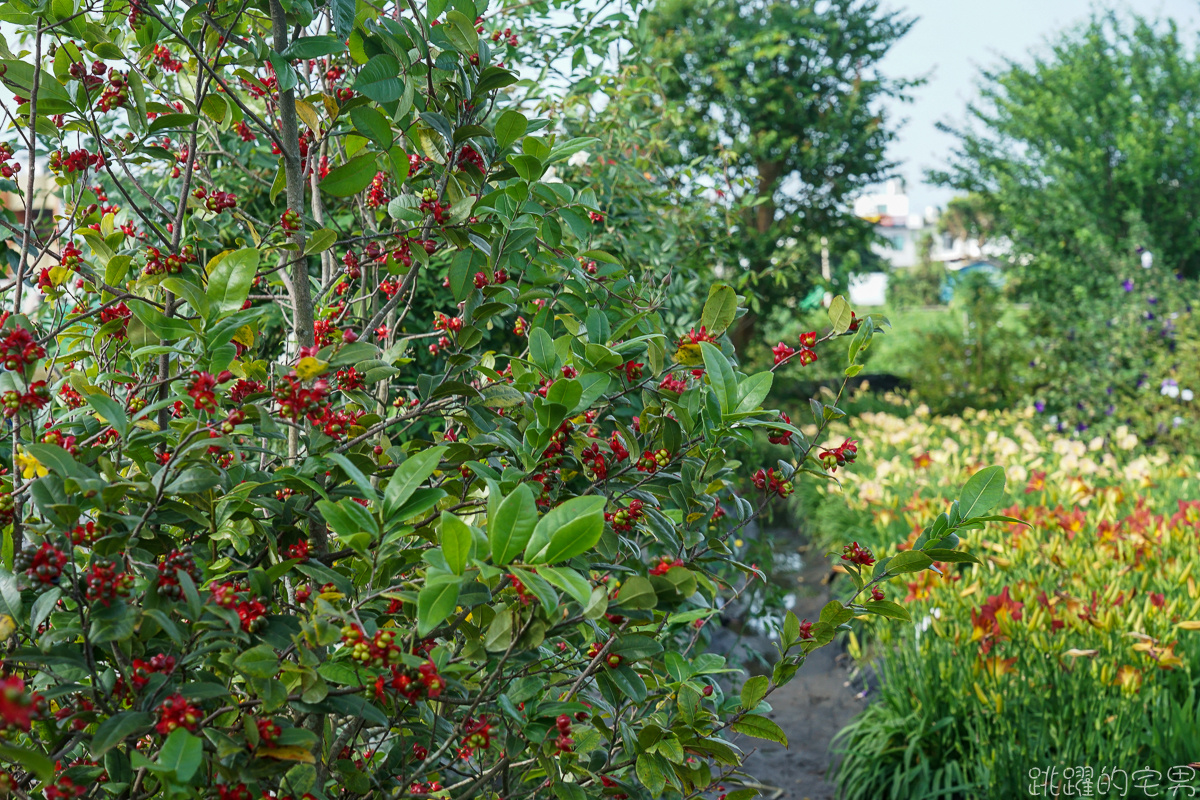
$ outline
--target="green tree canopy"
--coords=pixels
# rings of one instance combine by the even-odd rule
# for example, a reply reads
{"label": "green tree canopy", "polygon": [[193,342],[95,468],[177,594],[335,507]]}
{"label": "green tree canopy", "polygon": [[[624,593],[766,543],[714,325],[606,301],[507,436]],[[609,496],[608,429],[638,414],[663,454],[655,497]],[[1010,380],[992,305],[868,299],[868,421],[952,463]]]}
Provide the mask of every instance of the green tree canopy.
{"label": "green tree canopy", "polygon": [[[978,194],[983,207],[998,215],[997,229],[1011,238],[1015,256],[1022,256],[1025,293],[1061,301],[1064,292],[1083,298],[1099,289],[1115,291],[1138,246],[1153,249],[1157,265],[1192,278],[1200,274],[1200,223],[1194,212],[1200,202],[1200,137],[1195,118],[1200,89],[1200,66],[1193,49],[1183,44],[1173,23],[1156,24],[1137,17],[1125,20],[1108,13],[1064,34],[1027,64],[1011,60],[983,74],[980,100],[969,107],[968,122],[960,127],[944,126],[961,140],[948,169],[931,175],[939,184]],[[1097,254],[1108,251],[1127,258],[1102,259]],[[1133,235],[1140,221],[1145,221],[1145,232]]]}

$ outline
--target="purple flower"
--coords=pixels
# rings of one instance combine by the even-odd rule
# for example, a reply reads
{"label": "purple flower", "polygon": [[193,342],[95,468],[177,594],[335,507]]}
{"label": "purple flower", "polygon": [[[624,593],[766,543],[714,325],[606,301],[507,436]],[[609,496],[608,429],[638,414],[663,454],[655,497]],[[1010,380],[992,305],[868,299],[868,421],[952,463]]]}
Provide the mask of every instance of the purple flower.
{"label": "purple flower", "polygon": [[1081,433],[1088,429],[1088,425],[1083,422],[1079,422],[1076,426],[1076,430]]}
{"label": "purple flower", "polygon": [[1147,299],[1148,303],[1152,305],[1156,305],[1158,302],[1158,298],[1153,296],[1152,296]]}
{"label": "purple flower", "polygon": [[1045,408],[1045,402],[1041,400],[1037,400],[1034,405],[1037,412],[1040,413],[1044,412]]}
{"label": "purple flower", "polygon": [[1126,279],[1122,284],[1124,291],[1128,293],[1133,291],[1135,285],[1133,279]]}

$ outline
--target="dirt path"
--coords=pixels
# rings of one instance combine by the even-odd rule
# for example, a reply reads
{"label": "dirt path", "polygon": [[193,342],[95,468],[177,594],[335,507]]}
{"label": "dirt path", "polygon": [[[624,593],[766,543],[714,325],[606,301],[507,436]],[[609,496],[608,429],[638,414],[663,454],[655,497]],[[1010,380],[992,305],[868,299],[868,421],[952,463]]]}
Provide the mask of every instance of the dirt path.
{"label": "dirt path", "polygon": [[[829,744],[836,733],[864,708],[865,703],[848,684],[849,672],[837,658],[841,650],[835,643],[814,652],[792,681],[769,696],[773,711],[767,715],[786,732],[790,748],[741,736],[734,738],[737,744],[748,751],[757,747],[746,763],[747,772],[769,787],[762,790],[762,797],[780,800],[834,800],[834,786],[825,780],[830,763]],[[821,591],[798,597],[793,610],[800,618],[816,619],[829,597],[828,589],[822,585]],[[820,585],[821,578],[828,574],[826,562],[822,558],[818,564],[805,568],[801,576],[806,586]]]}

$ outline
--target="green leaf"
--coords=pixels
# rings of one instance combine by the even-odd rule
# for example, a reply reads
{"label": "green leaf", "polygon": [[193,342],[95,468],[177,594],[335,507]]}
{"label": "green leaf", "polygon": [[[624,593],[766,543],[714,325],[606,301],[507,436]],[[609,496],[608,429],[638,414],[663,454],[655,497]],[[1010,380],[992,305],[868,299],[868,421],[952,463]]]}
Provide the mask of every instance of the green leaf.
{"label": "green leaf", "polygon": [[544,328],[538,327],[531,331],[529,337],[529,348],[531,361],[547,376],[553,371],[557,357],[555,351],[553,339]]}
{"label": "green leaf", "polygon": [[706,372],[723,414],[728,414],[736,405],[737,382],[732,369],[728,360],[720,350],[710,343],[701,341],[700,345]]}
{"label": "green leaf", "polygon": [[438,446],[420,451],[409,458],[398,467],[386,487],[383,502],[383,514],[385,519],[391,518],[426,480],[436,471],[441,458],[448,449],[446,446]]}
{"label": "green leaf", "polygon": [[425,636],[449,617],[456,610],[460,589],[459,582],[445,579],[441,582],[428,584],[418,593],[418,635]]}
{"label": "green leaf", "polygon": [[279,669],[279,660],[273,648],[266,644],[256,646],[243,652],[234,660],[233,667],[249,677],[256,678],[269,679],[274,678]]}
{"label": "green leaf", "polygon": [[440,541],[443,554],[451,571],[460,576],[464,573],[474,539],[471,529],[466,523],[449,511],[442,511],[440,519]]}
{"label": "green leaf", "polygon": [[966,519],[988,513],[1003,498],[1005,483],[1004,469],[998,465],[981,469],[971,477],[963,488],[959,501],[962,518]]}
{"label": "green leaf", "polygon": [[501,114],[495,125],[494,131],[497,144],[500,150],[504,150],[524,134],[528,127],[528,121],[525,116],[515,110],[509,110]]}
{"label": "green leaf", "polygon": [[123,405],[98,390],[84,395],[87,402],[100,416],[124,438],[128,436],[128,420]]}
{"label": "green leaf", "polygon": [[0,759],[19,765],[25,770],[33,773],[42,781],[47,783],[54,780],[55,770],[55,763],[44,754],[36,750],[16,746],[0,739]]}
{"label": "green leaf", "polygon": [[587,552],[594,548],[603,533],[604,525],[603,511],[607,501],[604,497],[585,496],[573,498],[553,509],[538,522],[525,549],[526,561],[532,564],[553,563],[564,561]]}
{"label": "green leaf", "polygon": [[[353,29],[356,16],[356,0],[332,0],[331,5],[334,28],[339,39],[344,41],[349,38]],[[303,794],[306,790],[297,790],[293,787],[293,794]]]}
{"label": "green leaf", "polygon": [[749,711],[755,708],[766,695],[769,688],[770,682],[768,676],[753,676],[744,683],[740,696],[742,709]]}
{"label": "green leaf", "polygon": [[448,40],[460,53],[469,55],[477,52],[479,43],[478,34],[475,28],[474,22],[461,12],[456,10],[452,10],[446,13],[446,24],[443,28]]}
{"label": "green leaf", "polygon": [[526,547],[538,522],[536,500],[532,490],[528,484],[522,483],[499,504],[493,519],[488,520],[488,533],[493,562],[498,565],[507,564],[517,557]]}
{"label": "green leaf", "polygon": [[893,575],[920,571],[929,567],[933,562],[931,558],[922,551],[903,551],[890,559],[887,565],[886,571],[888,575]]}
{"label": "green leaf", "polygon": [[744,735],[777,743],[787,747],[788,743],[786,735],[776,723],[765,717],[758,715],[749,714],[743,717],[732,725],[733,730]]}
{"label": "green leaf", "polygon": [[748,413],[757,410],[769,393],[773,382],[773,373],[768,371],[755,374],[746,378],[738,387],[738,401],[735,413]]}
{"label": "green leaf", "polygon": [[921,550],[935,562],[956,563],[982,563],[979,558],[968,552],[964,551],[940,548],[933,548]]}
{"label": "green leaf", "polygon": [[404,82],[401,76],[402,71],[399,61],[391,54],[380,54],[371,58],[359,73],[351,88],[380,104],[395,102],[400,99],[404,93]]}
{"label": "green leaf", "polygon": [[227,253],[211,266],[208,277],[207,296],[212,304],[223,314],[231,313],[240,310],[246,301],[260,262],[260,252],[253,248],[245,248]]}
{"label": "green leaf", "polygon": [[586,607],[591,600],[592,585],[573,569],[566,567],[556,567],[540,566],[538,570],[538,575],[542,576],[546,581],[564,591],[579,603],[582,607]]}
{"label": "green leaf", "polygon": [[168,736],[159,753],[157,764],[159,768],[173,774],[178,781],[185,783],[191,780],[203,762],[203,740],[191,734],[184,728],[177,728]]}
{"label": "green leaf", "polygon": [[834,600],[828,602],[823,608],[820,614],[819,620],[829,624],[835,628],[853,618],[854,613],[839,602]]}
{"label": "green leaf", "polygon": [[622,607],[632,609],[654,609],[658,603],[657,595],[651,582],[645,577],[638,575],[634,575],[625,579],[620,588],[616,603]]}
{"label": "green leaf", "polygon": [[0,615],[9,615],[18,625],[22,619],[22,606],[21,595],[17,579],[9,570],[0,569]]}
{"label": "green leaf", "polygon": [[349,114],[356,130],[376,143],[383,151],[391,148],[394,142],[394,134],[386,117],[375,108],[363,106],[353,109]]}
{"label": "green leaf", "polygon": [[155,717],[151,714],[145,712],[125,711],[112,716],[100,724],[93,735],[90,751],[91,758],[95,759],[123,741],[128,737],[138,735],[153,726]]}
{"label": "green leaf", "polygon": [[308,238],[304,251],[306,255],[313,255],[323,252],[333,246],[337,239],[337,232],[327,228],[323,228],[312,233]]}
{"label": "green leaf", "polygon": [[700,324],[715,336],[720,335],[731,325],[735,318],[737,307],[737,296],[735,291],[731,286],[724,284],[716,284],[710,287],[708,298],[703,308]]}
{"label": "green leaf", "polygon": [[370,184],[376,173],[375,165],[376,155],[374,151],[356,156],[346,163],[332,170],[321,180],[319,185],[321,190],[336,197],[344,197],[356,194],[363,190]]}
{"label": "green leaf", "polygon": [[863,607],[869,612],[885,617],[899,620],[907,622],[911,622],[911,617],[907,609],[900,605],[894,602],[883,600],[874,600],[864,603]]}
{"label": "green leaf", "polygon": [[834,297],[828,310],[828,314],[831,321],[834,333],[839,335],[849,330],[853,317],[853,312],[844,297],[840,295]]}
{"label": "green leaf", "polygon": [[665,760],[654,754],[642,753],[637,758],[635,771],[639,780],[649,792],[652,797],[660,797],[663,793],[666,783],[666,775],[664,767]]}
{"label": "green leaf", "polygon": [[[307,60],[340,53],[346,49],[344,42],[348,32],[340,38],[328,35],[298,37],[283,51],[282,56],[288,60]],[[351,23],[353,20],[353,2],[349,2],[351,13]],[[334,0],[335,16],[337,12],[338,0]]]}

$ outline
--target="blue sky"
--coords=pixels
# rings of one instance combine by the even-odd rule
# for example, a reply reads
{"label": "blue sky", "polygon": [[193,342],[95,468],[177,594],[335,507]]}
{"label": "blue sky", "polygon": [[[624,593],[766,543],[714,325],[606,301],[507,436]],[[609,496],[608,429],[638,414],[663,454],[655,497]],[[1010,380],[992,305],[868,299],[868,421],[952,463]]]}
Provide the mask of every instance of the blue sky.
{"label": "blue sky", "polygon": [[[980,68],[994,65],[1004,57],[1022,58],[1057,32],[1087,19],[1095,3],[1087,0],[894,0],[890,5],[920,18],[911,31],[888,55],[882,67],[893,75],[928,75],[929,83],[914,91],[915,103],[895,107],[894,112],[908,119],[892,152],[893,157],[904,162],[899,170],[907,181],[914,212],[930,205],[943,205],[953,193],[922,184],[924,169],[941,165],[955,140],[935,129],[938,120],[962,121],[966,104],[975,97],[974,87]],[[1117,9],[1133,8],[1148,18],[1175,18],[1186,41],[1194,41],[1200,25],[1200,3],[1195,0],[1139,0],[1110,4]]]}

